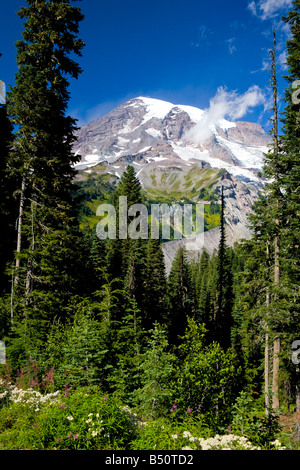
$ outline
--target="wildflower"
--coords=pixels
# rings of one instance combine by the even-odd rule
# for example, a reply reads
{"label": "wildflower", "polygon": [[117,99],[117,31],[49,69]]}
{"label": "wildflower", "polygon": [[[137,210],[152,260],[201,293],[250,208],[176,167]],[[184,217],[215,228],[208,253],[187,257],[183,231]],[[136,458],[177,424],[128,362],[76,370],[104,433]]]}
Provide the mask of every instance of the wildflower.
{"label": "wildflower", "polygon": [[184,439],[185,438],[192,437],[191,433],[188,431],[184,431],[183,434]]}
{"label": "wildflower", "polygon": [[98,435],[98,431],[92,431],[92,436],[95,437]]}
{"label": "wildflower", "polygon": [[103,398],[103,401],[106,401],[107,399],[107,397],[105,395]]}
{"label": "wildflower", "polygon": [[170,412],[172,412],[176,411],[177,407],[177,402],[175,401],[170,410]]}
{"label": "wildflower", "polygon": [[96,417],[99,418],[99,413],[98,414],[97,412]]}
{"label": "wildflower", "polygon": [[271,442],[271,445],[275,446],[277,449],[278,450],[285,450],[286,448],[280,444],[282,443],[277,439],[275,441]]}
{"label": "wildflower", "polygon": [[65,408],[66,405],[64,403],[60,405],[60,408]]}
{"label": "wildflower", "polygon": [[73,439],[78,439],[78,434],[75,434],[73,437]]}
{"label": "wildflower", "polygon": [[174,439],[177,439],[178,437],[178,435],[177,434],[173,434],[171,437]]}
{"label": "wildflower", "polygon": [[187,414],[188,412],[190,414],[192,411],[189,407],[187,410]]}
{"label": "wildflower", "polygon": [[87,424],[93,421],[92,420],[91,418],[90,418],[84,422],[88,423]]}
{"label": "wildflower", "polygon": [[70,422],[71,420],[72,422],[73,418],[72,416],[68,416],[67,418]]}

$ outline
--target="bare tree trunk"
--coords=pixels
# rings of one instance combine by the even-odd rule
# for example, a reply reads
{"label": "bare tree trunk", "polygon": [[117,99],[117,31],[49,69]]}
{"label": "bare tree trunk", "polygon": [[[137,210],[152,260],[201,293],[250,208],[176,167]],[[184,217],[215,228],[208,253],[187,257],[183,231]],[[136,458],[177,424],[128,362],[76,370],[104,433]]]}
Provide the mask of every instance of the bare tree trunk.
{"label": "bare tree trunk", "polygon": [[[25,194],[25,189],[26,185],[25,182],[25,178],[23,177],[22,181],[20,199],[19,209],[19,213],[17,227],[17,245],[16,252],[17,254],[21,253],[22,241],[22,228],[24,212]],[[18,282],[18,270],[20,266],[20,260],[17,256],[15,267],[16,267],[16,276],[14,282],[15,286],[17,286]]]}
{"label": "bare tree trunk", "polygon": [[[21,253],[22,243],[22,229],[24,212],[25,198],[25,190],[26,188],[25,177],[23,177],[21,187],[20,199],[19,208],[19,212],[17,224],[17,244],[16,251],[17,255]],[[11,323],[13,323],[14,317],[14,293],[15,289],[18,285],[19,281],[19,276],[20,260],[17,256],[15,263],[15,278],[14,273],[12,274],[11,295]]]}
{"label": "bare tree trunk", "polygon": [[268,334],[266,334],[265,339],[265,361],[264,366],[265,386],[265,410],[267,416],[269,413],[270,406],[269,389],[269,339]]}
{"label": "bare tree trunk", "polygon": [[[33,286],[33,282],[32,261],[33,261],[31,256],[28,260],[27,270],[26,277],[26,284],[25,291],[26,305],[28,305],[29,301],[30,293],[32,292]],[[32,236],[31,247],[32,257],[35,250],[35,239],[34,222],[35,208],[35,204],[32,200],[31,205],[31,228]]]}
{"label": "bare tree trunk", "polygon": [[[269,341],[268,324],[266,324],[265,345],[265,357],[264,368],[265,390],[265,412],[268,416],[270,407],[269,382]],[[269,287],[267,287],[266,300],[266,307],[267,313],[269,313],[270,299],[270,294]],[[266,250],[267,258],[267,263],[268,267],[267,272],[267,276],[269,279],[269,259],[270,255],[269,242],[267,242],[267,252]]]}
{"label": "bare tree trunk", "polygon": [[[273,150],[275,159],[277,159],[279,154],[278,122],[278,111],[277,102],[278,96],[277,89],[276,66],[276,39],[275,28],[273,33],[274,41],[273,50],[271,51],[272,65],[272,77],[273,99],[274,110],[273,131]],[[273,398],[272,405],[273,410],[279,409],[279,398],[278,394],[279,380],[279,365],[280,343],[280,337],[276,337],[274,341],[273,370],[272,393]],[[276,227],[276,231],[274,239],[274,283],[275,289],[279,285],[280,279],[279,247],[279,234],[278,236],[279,221],[277,217],[275,221]],[[275,179],[278,181],[279,174],[275,174]],[[275,293],[274,299],[275,303],[277,299],[277,293]]]}
{"label": "bare tree trunk", "polygon": [[273,375],[272,392],[273,398],[272,403],[272,407],[274,411],[278,409],[279,407],[279,393],[278,395],[279,389],[279,363],[280,345],[281,347],[280,339],[278,336],[274,341],[274,346],[273,367]]}
{"label": "bare tree trunk", "polygon": [[[272,404],[273,410],[277,410],[279,407],[279,398],[278,394],[279,388],[279,357],[281,344],[280,341],[280,337],[276,337],[274,341],[273,369],[273,381],[272,390],[273,400]],[[274,256],[275,260],[274,269],[274,283],[275,287],[279,285],[280,279],[279,253],[279,240],[278,236],[275,236],[274,245]],[[279,221],[276,219],[276,225],[279,226]],[[275,294],[275,302],[276,300],[277,294]]]}

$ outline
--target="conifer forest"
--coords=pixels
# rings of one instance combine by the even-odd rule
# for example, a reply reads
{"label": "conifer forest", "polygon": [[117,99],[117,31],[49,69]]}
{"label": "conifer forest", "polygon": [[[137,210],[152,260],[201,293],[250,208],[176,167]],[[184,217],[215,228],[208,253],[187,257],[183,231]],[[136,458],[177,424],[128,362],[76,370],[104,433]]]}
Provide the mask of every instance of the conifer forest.
{"label": "conifer forest", "polygon": [[178,249],[169,273],[165,269],[162,239],[116,237],[101,239],[97,236],[95,202],[116,205],[121,196],[126,196],[129,204],[150,204],[132,166],[128,165],[117,185],[112,185],[101,175],[79,180],[73,165],[81,159],[73,151],[77,128],[76,120],[67,114],[70,80],[80,80],[84,44],[80,37],[80,24],[84,19],[79,3],[68,0],[27,0],[18,13],[24,25],[23,37],[16,42],[17,71],[15,81],[0,106],[0,337],[3,355],[0,367],[0,449],[178,450],[231,449],[300,449],[300,336],[299,320],[300,105],[297,93],[300,81],[300,0],[295,0],[287,16],[281,20],[290,26],[291,36],[287,43],[287,67],[283,114],[277,110],[276,30],[271,52],[270,91],[272,97],[270,150],[265,156],[264,176],[267,180],[249,218],[252,237],[229,247],[226,237],[223,196],[219,193],[217,206],[220,234],[219,248],[211,255],[204,248],[198,258],[191,260],[183,247]]}

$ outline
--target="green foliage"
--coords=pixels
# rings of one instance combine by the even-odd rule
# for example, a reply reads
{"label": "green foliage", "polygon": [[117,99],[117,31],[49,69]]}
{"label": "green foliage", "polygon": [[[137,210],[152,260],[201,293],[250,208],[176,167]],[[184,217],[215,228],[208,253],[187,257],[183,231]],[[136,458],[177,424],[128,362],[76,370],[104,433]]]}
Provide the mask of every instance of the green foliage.
{"label": "green foliage", "polygon": [[189,319],[187,331],[178,348],[178,363],[176,375],[177,379],[176,391],[177,403],[177,412],[183,413],[189,408],[193,413],[207,415],[212,425],[219,426],[227,419],[230,408],[234,400],[240,373],[237,363],[237,359],[233,351],[229,350],[224,352],[218,343],[214,343],[204,346],[205,329],[203,325],[197,325],[194,320]]}
{"label": "green foliage", "polygon": [[254,444],[269,449],[274,448],[274,442],[281,428],[279,421],[279,415],[271,412],[267,415],[262,416],[258,409],[254,399],[246,392],[242,391],[237,398],[232,410],[232,420],[231,429],[234,434],[245,436]]}
{"label": "green foliage", "polygon": [[189,316],[193,316],[195,307],[195,302],[191,282],[191,272],[190,267],[187,261],[187,256],[184,248],[180,246],[173,261],[167,284],[167,292],[170,312],[168,320],[169,340],[171,344],[178,344],[179,336],[184,334],[187,324],[187,320]]}
{"label": "green foliage", "polygon": [[68,391],[59,397],[55,403],[48,405],[43,405],[36,409],[20,403],[15,403],[0,410],[1,419],[0,438],[0,449],[6,449],[17,449],[72,450],[83,450],[126,449],[128,445],[135,436],[136,430],[135,422],[119,400],[104,394],[97,388],[86,388],[74,392]]}
{"label": "green foliage", "polygon": [[108,372],[107,381],[111,390],[113,390],[115,395],[120,397],[126,402],[130,402],[133,392],[139,385],[140,366],[144,337],[144,332],[141,327],[141,321],[140,312],[135,300],[130,300],[124,315],[120,321],[115,321],[111,322],[109,335],[110,339],[110,346],[109,350],[110,354],[109,364],[110,364]]}
{"label": "green foliage", "polygon": [[137,405],[138,412],[148,418],[158,417],[165,414],[169,409],[173,394],[173,388],[175,356],[168,351],[168,343],[166,333],[162,327],[156,323],[153,330],[150,331],[151,334],[146,352],[142,355],[140,367],[140,388],[136,389],[133,395]]}

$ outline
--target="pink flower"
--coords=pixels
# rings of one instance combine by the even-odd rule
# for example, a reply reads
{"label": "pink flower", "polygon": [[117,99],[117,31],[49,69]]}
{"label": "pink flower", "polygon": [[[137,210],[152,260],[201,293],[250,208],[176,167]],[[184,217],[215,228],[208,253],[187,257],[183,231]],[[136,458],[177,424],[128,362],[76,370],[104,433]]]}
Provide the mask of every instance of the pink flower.
{"label": "pink flower", "polygon": [[177,407],[177,402],[175,401],[170,410],[170,412],[172,412],[176,411]]}

